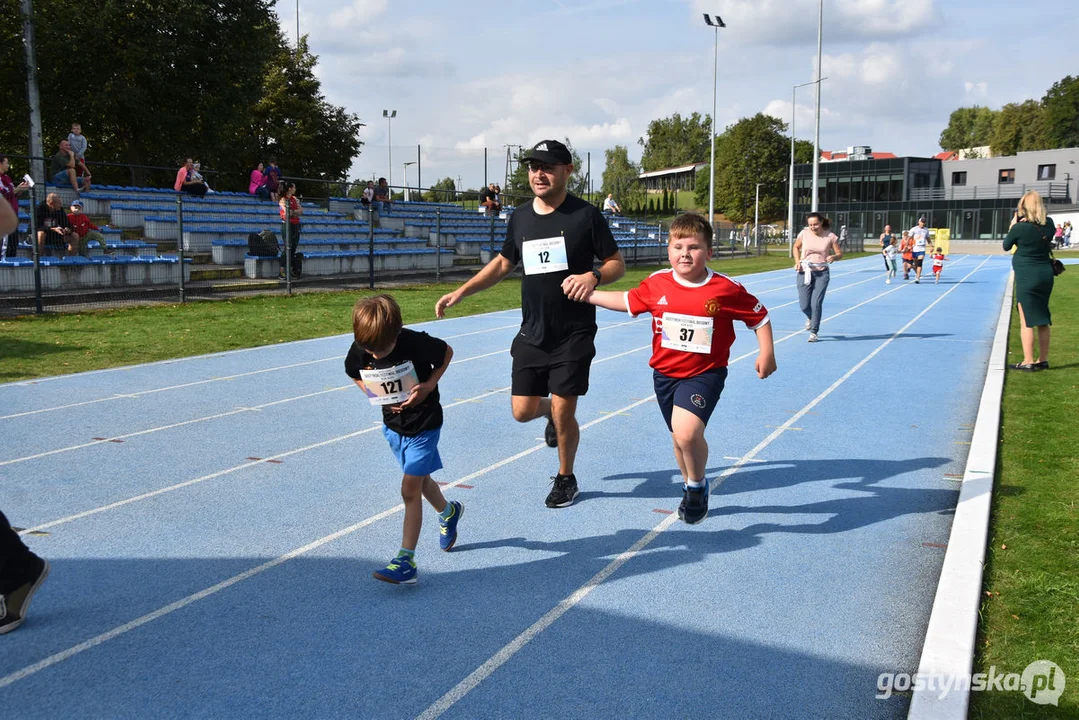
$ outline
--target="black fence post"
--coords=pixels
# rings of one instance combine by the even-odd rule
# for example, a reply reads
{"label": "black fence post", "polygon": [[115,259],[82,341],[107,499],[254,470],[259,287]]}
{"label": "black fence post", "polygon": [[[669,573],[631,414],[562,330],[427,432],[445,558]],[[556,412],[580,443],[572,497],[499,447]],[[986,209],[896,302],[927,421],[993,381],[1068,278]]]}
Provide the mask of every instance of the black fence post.
{"label": "black fence post", "polygon": [[293,260],[294,252],[292,237],[292,216],[291,199],[295,196],[295,192],[292,196],[284,198],[285,207],[284,248],[284,263],[286,286],[287,295],[292,295],[292,273],[291,269]]}
{"label": "black fence post", "polygon": [[436,211],[436,226],[435,230],[436,234],[436,243],[435,247],[436,251],[436,283],[441,283],[441,210],[439,207]]}
{"label": "black fence post", "polygon": [[[375,260],[374,231],[373,218],[368,224],[368,243],[369,265],[369,289],[374,290],[375,286],[375,271],[374,266]],[[382,209],[379,212],[381,218]]]}
{"label": "black fence post", "polygon": [[491,215],[490,222],[490,231],[489,246],[493,254],[494,251],[494,241],[495,221],[495,217]]}
{"label": "black fence post", "polygon": [[184,277],[184,239],[183,194],[177,194],[177,253],[179,273],[178,286],[179,300],[181,304],[186,302],[186,295]]}
{"label": "black fence post", "polygon": [[36,185],[30,188],[30,221],[29,225],[34,271],[35,303],[35,312],[39,314],[43,313],[43,303],[39,245],[37,235],[37,225],[36,221],[37,207],[36,199],[38,186]]}

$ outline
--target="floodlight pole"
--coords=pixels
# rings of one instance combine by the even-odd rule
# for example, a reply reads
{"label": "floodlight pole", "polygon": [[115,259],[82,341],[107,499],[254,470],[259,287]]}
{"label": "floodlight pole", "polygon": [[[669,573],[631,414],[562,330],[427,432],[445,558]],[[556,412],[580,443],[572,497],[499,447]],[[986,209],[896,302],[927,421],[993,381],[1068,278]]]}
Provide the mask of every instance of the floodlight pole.
{"label": "floodlight pole", "polygon": [[387,118],[388,126],[388,185],[391,186],[391,194],[392,192],[392,119],[396,117],[397,112],[396,108],[392,111],[384,109],[383,112],[383,117]]}
{"label": "floodlight pole", "polygon": [[819,200],[818,186],[819,176],[820,143],[819,139],[820,131],[820,109],[822,58],[823,0],[818,0],[818,47],[816,69],[816,101],[814,147],[812,182],[812,200],[811,209],[814,213],[818,210]]}
{"label": "floodlight pole", "polygon": [[[787,229],[789,250],[789,255],[793,257],[794,228],[795,172],[795,132],[796,110],[796,90],[801,87],[817,83],[819,88],[819,81],[811,81],[793,86],[792,91],[792,115],[791,130],[789,196]],[[821,82],[828,77],[821,77]]]}
{"label": "floodlight pole", "polygon": [[[715,151],[716,125],[716,114],[718,71],[718,29],[726,26],[717,14],[714,22],[706,12],[703,17],[707,25],[713,27],[714,31],[713,91],[713,104],[711,120],[710,167],[709,190],[709,204],[708,219],[709,223],[714,224]],[[713,227],[713,244],[715,240],[715,232]]]}

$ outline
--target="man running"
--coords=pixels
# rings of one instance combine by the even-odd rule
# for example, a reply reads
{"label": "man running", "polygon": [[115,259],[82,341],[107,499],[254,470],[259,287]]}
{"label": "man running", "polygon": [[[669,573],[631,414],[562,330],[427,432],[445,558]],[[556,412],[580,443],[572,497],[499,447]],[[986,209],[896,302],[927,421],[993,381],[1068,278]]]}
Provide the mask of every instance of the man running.
{"label": "man running", "polygon": [[[591,361],[595,356],[594,338],[597,330],[595,307],[582,301],[598,286],[618,281],[625,273],[625,263],[603,215],[595,207],[568,193],[567,185],[574,168],[568,147],[554,139],[539,142],[523,156],[534,199],[517,207],[508,221],[503,250],[472,278],[436,302],[437,318],[466,297],[493,286],[523,263],[524,275],[521,286],[522,325],[511,346],[512,366],[512,410],[515,421],[526,422],[546,417],[545,440],[549,446],[558,448],[559,470],[545,504],[551,508],[571,506],[579,491],[573,468],[579,440],[579,427],[575,415],[578,397],[587,393]],[[599,268],[594,268],[594,259],[603,261]]]}

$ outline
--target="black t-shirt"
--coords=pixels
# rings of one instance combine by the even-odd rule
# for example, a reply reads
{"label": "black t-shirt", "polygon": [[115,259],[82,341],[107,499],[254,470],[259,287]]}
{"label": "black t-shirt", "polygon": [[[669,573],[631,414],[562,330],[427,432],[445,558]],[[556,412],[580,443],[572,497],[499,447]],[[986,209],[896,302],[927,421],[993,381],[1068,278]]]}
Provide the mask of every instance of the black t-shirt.
{"label": "black t-shirt", "polygon": [[[595,259],[605,260],[619,251],[605,218],[595,207],[572,195],[567,195],[561,205],[552,213],[540,215],[535,212],[532,201],[517,207],[508,222],[506,239],[501,254],[515,265],[525,263],[525,273],[522,283],[522,322],[520,337],[531,344],[544,349],[551,349],[571,334],[583,330],[596,331],[596,314],[594,305],[568,300],[560,286],[568,275],[590,272],[593,268]],[[557,246],[540,251],[526,251],[523,243],[544,239],[553,240]],[[544,261],[557,263],[561,258],[560,239],[564,240],[566,269],[551,269],[545,272]],[[529,266],[541,263],[536,271],[529,273]]]}
{"label": "black t-shirt", "polygon": [[481,204],[486,201],[489,200],[493,201],[497,199],[496,193],[489,188],[483,189],[480,194],[480,200]]}
{"label": "black t-shirt", "polygon": [[[68,217],[63,208],[54,209],[46,203],[43,203],[38,206],[36,214],[36,223],[38,231],[56,227],[61,227],[65,228],[70,227]],[[55,233],[49,233],[50,241],[55,237],[55,242],[60,243],[59,236]]]}
{"label": "black t-shirt", "polygon": [[[393,351],[383,358],[376,359],[353,342],[345,360],[345,373],[353,379],[361,379],[360,370],[390,368],[410,360],[421,383],[427,381],[435,368],[443,364],[447,350],[447,342],[426,333],[403,328]],[[420,405],[408,408],[399,413],[392,412],[389,405],[382,408],[384,422],[387,427],[404,436],[412,437],[429,430],[440,428],[443,423],[443,413],[437,386]]]}

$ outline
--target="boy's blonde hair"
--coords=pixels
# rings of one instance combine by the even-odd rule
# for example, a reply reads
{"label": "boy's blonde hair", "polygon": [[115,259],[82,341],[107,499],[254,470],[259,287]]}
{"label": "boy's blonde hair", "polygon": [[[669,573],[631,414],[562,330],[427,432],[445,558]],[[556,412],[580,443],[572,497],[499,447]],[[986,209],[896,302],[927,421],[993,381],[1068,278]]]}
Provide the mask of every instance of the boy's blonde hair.
{"label": "boy's blonde hair", "polygon": [[695,237],[702,240],[710,246],[712,241],[713,229],[710,223],[701,215],[694,213],[686,213],[676,217],[669,226],[668,239],[676,237],[680,238]]}
{"label": "boy's blonde hair", "polygon": [[1021,198],[1018,204],[1018,215],[1029,221],[1039,225],[1044,225],[1046,222],[1046,212],[1044,204],[1040,195],[1037,191],[1027,191]]}
{"label": "boy's blonde hair", "polygon": [[401,310],[394,298],[386,293],[359,299],[352,310],[352,320],[354,339],[359,346],[365,349],[382,350],[391,346],[395,343],[403,325]]}

